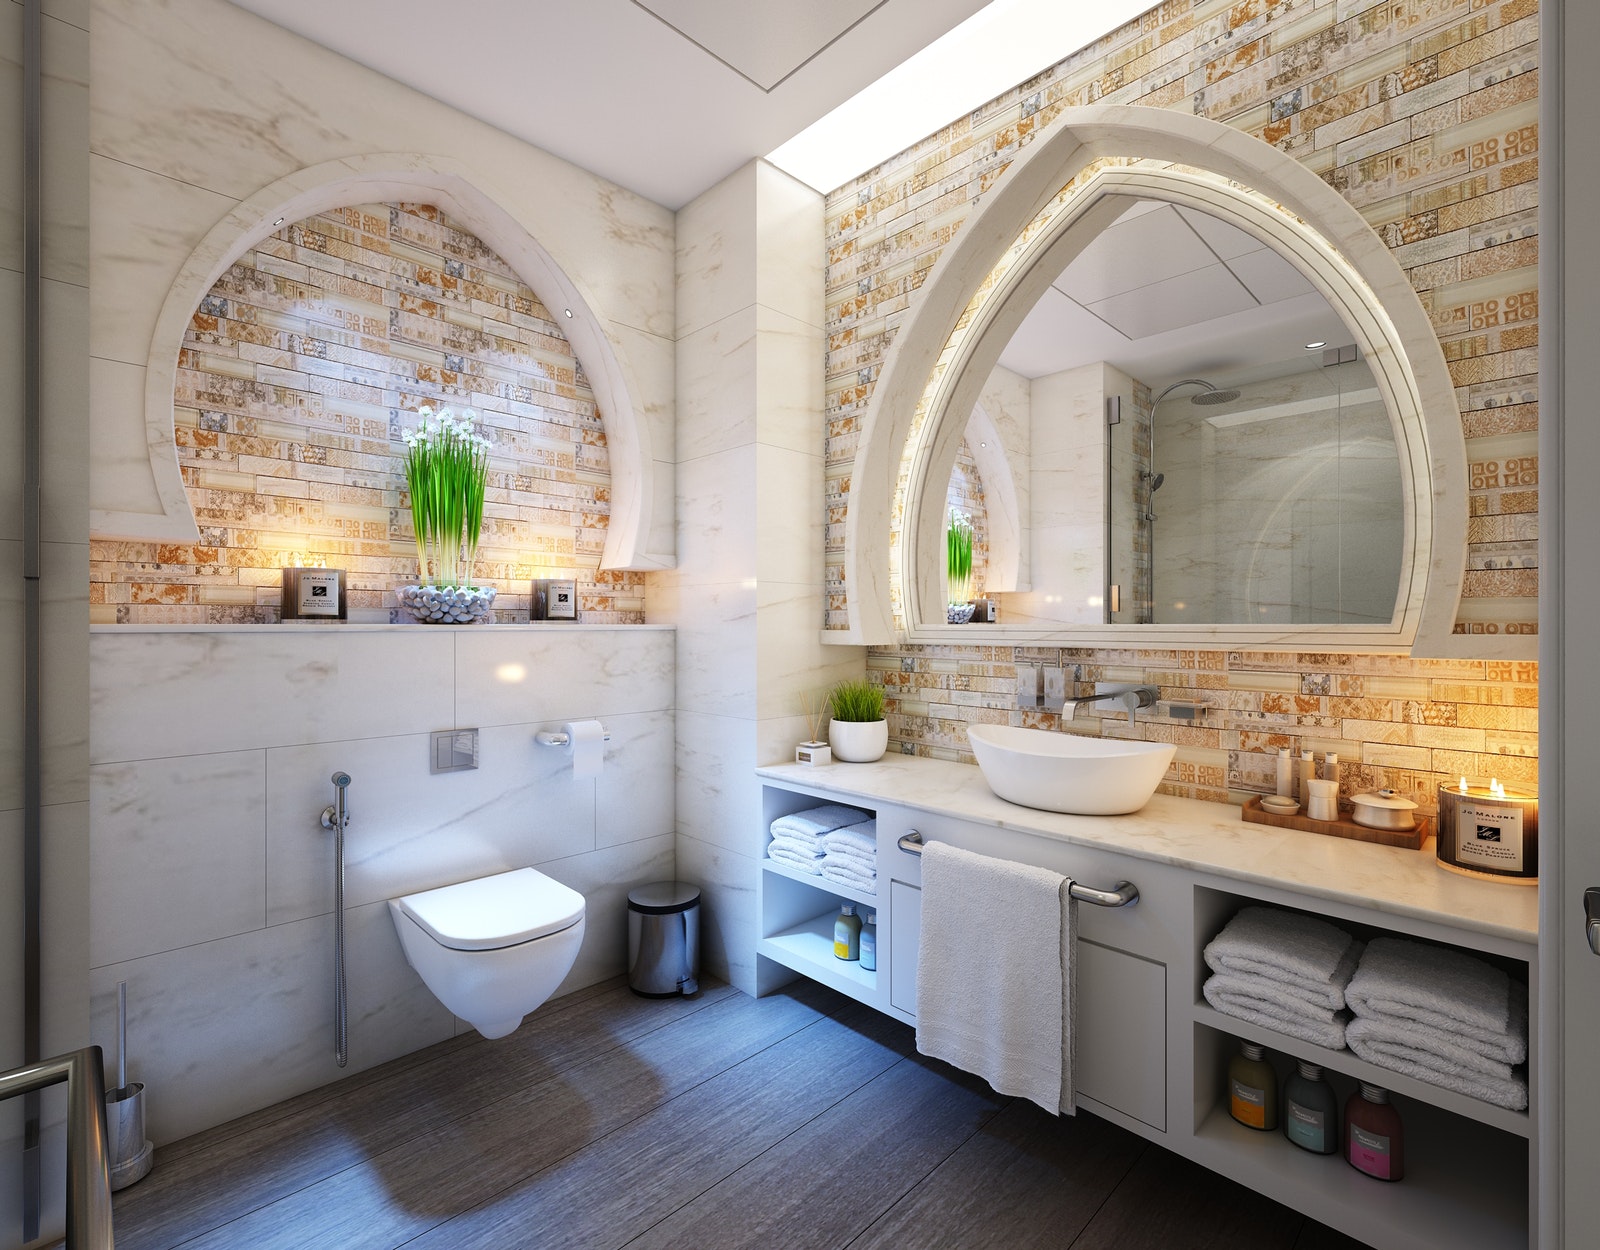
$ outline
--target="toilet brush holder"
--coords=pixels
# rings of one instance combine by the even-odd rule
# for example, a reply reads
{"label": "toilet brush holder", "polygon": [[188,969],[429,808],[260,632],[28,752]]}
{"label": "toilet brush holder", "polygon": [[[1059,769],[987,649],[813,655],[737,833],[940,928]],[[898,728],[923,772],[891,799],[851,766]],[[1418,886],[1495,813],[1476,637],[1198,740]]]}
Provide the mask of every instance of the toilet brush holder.
{"label": "toilet brush holder", "polygon": [[153,1143],[145,1138],[144,1099],[145,1086],[141,1081],[106,1091],[105,1098],[110,1190],[118,1191],[135,1183],[149,1173],[153,1164]]}
{"label": "toilet brush holder", "polygon": [[118,984],[118,1085],[105,1093],[105,1116],[110,1190],[117,1191],[132,1185],[149,1173],[153,1164],[153,1143],[145,1138],[144,1095],[145,1085],[141,1082],[128,1082],[126,1072],[126,982]]}

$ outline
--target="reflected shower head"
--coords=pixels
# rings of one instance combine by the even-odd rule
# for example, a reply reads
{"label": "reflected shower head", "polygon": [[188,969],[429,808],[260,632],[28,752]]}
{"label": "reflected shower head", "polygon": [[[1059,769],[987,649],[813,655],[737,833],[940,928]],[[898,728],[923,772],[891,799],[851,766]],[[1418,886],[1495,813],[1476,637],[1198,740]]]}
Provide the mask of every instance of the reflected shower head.
{"label": "reflected shower head", "polygon": [[1212,388],[1190,397],[1191,404],[1198,406],[1212,406],[1232,402],[1240,397],[1241,391],[1235,388],[1223,389]]}

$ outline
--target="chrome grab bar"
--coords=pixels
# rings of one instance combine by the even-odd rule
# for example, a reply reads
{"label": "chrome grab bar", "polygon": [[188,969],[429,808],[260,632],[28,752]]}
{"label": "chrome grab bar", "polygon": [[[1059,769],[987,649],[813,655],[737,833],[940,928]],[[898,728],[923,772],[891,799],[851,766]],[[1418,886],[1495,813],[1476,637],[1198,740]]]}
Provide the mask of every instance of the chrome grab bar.
{"label": "chrome grab bar", "polygon": [[322,826],[335,831],[335,1020],[336,1061],[339,1068],[346,1066],[348,1057],[348,1030],[344,940],[344,893],[345,877],[344,832],[350,820],[347,807],[347,789],[351,780],[349,774],[341,771],[333,773],[331,780],[335,788],[335,804],[325,807],[321,816]]}
{"label": "chrome grab bar", "polygon": [[31,1093],[65,1080],[68,1087],[67,1173],[66,1196],[66,1250],[113,1250],[112,1211],[104,1114],[105,1096],[101,1047],[92,1046],[0,1074],[0,1100]]}
{"label": "chrome grab bar", "polygon": [[[1119,882],[1116,888],[1110,891],[1091,888],[1073,880],[1069,888],[1070,897],[1080,901],[1106,907],[1122,907],[1136,903],[1140,896],[1136,886],[1126,881]],[[919,830],[910,829],[898,839],[897,844],[901,850],[914,855],[921,855],[924,845],[924,840]]]}

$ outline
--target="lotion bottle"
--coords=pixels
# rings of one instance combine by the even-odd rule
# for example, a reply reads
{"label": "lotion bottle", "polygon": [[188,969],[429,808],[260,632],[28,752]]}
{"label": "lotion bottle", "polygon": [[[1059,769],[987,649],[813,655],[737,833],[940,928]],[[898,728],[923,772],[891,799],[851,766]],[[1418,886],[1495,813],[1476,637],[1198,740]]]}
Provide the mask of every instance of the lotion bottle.
{"label": "lotion bottle", "polygon": [[1335,1153],[1338,1149],[1339,1107],[1336,1095],[1330,1084],[1323,1078],[1321,1066],[1301,1060],[1296,1071],[1285,1082],[1283,1093],[1285,1134],[1292,1143],[1313,1153],[1326,1155]]}
{"label": "lotion bottle", "polygon": [[833,953],[836,958],[847,961],[855,961],[860,959],[860,945],[861,923],[860,917],[855,914],[854,904],[844,902],[841,906],[841,912],[835,923]]}
{"label": "lotion bottle", "polygon": [[1368,1175],[1387,1181],[1400,1181],[1404,1174],[1404,1132],[1398,1112],[1389,1104],[1387,1090],[1362,1082],[1359,1089],[1347,1101],[1344,1115],[1345,1157],[1352,1166]]}
{"label": "lotion bottle", "polygon": [[1295,798],[1295,770],[1289,747],[1279,748],[1276,767],[1276,794],[1282,797]]}
{"label": "lotion bottle", "polygon": [[876,912],[869,912],[861,928],[859,940],[860,967],[864,970],[876,971]]}
{"label": "lotion bottle", "polygon": [[1274,1131],[1278,1126],[1278,1091],[1275,1072],[1263,1056],[1261,1045],[1240,1041],[1240,1052],[1230,1060],[1228,1078],[1230,1115],[1242,1124],[1262,1131]]}
{"label": "lotion bottle", "polygon": [[1301,752],[1299,763],[1298,792],[1296,796],[1303,807],[1309,807],[1311,795],[1311,789],[1308,782],[1317,778],[1314,753],[1308,749]]}

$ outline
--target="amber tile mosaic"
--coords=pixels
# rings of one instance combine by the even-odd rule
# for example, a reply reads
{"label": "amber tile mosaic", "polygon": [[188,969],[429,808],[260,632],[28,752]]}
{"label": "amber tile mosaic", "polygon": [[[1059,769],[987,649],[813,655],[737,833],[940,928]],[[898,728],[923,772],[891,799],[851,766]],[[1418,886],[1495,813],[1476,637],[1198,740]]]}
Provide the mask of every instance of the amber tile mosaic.
{"label": "amber tile mosaic", "polygon": [[340,209],[285,227],[236,262],[205,296],[191,321],[178,362],[174,415],[177,457],[201,536],[192,546],[99,540],[91,544],[91,612],[98,623],[269,623],[278,620],[280,568],[297,560],[346,569],[352,618],[396,620],[392,588],[416,577],[414,547],[402,465],[403,437],[422,405],[474,410],[491,449],[478,579],[498,588],[498,619],[526,618],[533,577],[576,577],[581,622],[643,623],[644,575],[600,570],[610,510],[610,476],[603,420],[580,364],[552,315],[499,256],[433,206],[389,203]]}
{"label": "amber tile mosaic", "polygon": [[[1457,631],[1487,635],[1536,632],[1537,327],[1538,9],[1527,0],[1169,0],[836,191],[827,198],[827,436],[829,629],[845,626],[847,595],[840,566],[851,462],[874,381],[916,287],[1006,164],[1068,107],[1104,100],[1188,110],[1251,132],[1301,160],[1363,212],[1393,251],[1431,315],[1451,369],[1465,434],[1472,441],[1523,435],[1526,448],[1503,458],[1521,461],[1513,475],[1535,479],[1527,487],[1474,486],[1472,519],[1521,516],[1513,540],[1473,531],[1473,575]],[[1527,545],[1512,551],[1492,546],[1509,541]]]}
{"label": "amber tile mosaic", "polygon": [[[1438,784],[1492,778],[1527,787],[1537,786],[1537,664],[1472,661],[1411,661],[1401,657],[1329,653],[985,647],[885,646],[868,652],[868,677],[885,691],[891,751],[971,763],[965,730],[972,723],[993,723],[1175,743],[1178,753],[1160,790],[1185,797],[1236,803],[1273,789],[1278,749],[1338,755],[1344,795],[1390,786],[1432,811]],[[1158,686],[1163,701],[1128,724],[1124,712],[1103,713],[1087,705],[1065,724],[1060,714],[1015,706],[1015,665],[1020,662],[1066,667],[1068,696],[1091,694],[1097,681],[1135,681]],[[1172,701],[1201,708],[1193,719],[1173,715]]]}

